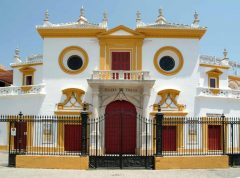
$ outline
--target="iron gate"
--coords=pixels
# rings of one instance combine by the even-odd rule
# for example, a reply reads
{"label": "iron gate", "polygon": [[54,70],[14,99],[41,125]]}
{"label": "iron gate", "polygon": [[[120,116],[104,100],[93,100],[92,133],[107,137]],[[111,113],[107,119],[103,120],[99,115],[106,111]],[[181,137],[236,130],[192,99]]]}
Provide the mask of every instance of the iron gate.
{"label": "iron gate", "polygon": [[[154,159],[153,154],[154,148],[153,143],[153,122],[149,119],[147,119],[137,114],[136,109],[129,104],[125,101],[118,101],[113,104],[107,107],[105,116],[93,119],[90,120],[90,147],[89,154],[90,164],[90,168],[121,168],[119,169],[128,168],[145,168],[152,169],[154,166]],[[120,109],[111,109],[118,105],[123,105],[117,108]]]}

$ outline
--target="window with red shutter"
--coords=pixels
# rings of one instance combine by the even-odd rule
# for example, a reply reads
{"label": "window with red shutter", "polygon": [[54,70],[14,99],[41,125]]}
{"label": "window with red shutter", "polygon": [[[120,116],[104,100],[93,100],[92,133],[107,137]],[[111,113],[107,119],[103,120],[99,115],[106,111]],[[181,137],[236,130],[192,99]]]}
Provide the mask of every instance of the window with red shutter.
{"label": "window with red shutter", "polygon": [[112,70],[130,70],[130,52],[112,52]]}

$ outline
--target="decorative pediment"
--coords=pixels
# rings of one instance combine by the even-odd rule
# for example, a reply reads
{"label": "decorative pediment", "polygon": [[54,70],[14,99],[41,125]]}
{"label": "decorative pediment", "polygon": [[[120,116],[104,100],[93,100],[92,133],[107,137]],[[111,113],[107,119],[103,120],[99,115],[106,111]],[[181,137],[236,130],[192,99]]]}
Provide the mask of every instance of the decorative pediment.
{"label": "decorative pediment", "polygon": [[65,89],[62,91],[63,97],[63,101],[57,104],[57,109],[60,110],[83,110],[84,104],[86,104],[82,102],[82,97],[85,93],[86,92],[82,90],[77,88],[67,88],[69,89]]}
{"label": "decorative pediment", "polygon": [[216,68],[216,69],[211,70],[206,73],[209,75],[213,75],[218,76],[222,74],[223,72],[220,70]]}
{"label": "decorative pediment", "polygon": [[19,71],[26,75],[28,74],[32,74],[37,70],[35,68],[29,67],[23,67],[19,69]]}
{"label": "decorative pediment", "polygon": [[133,34],[123,30],[120,30],[116,31],[110,34],[110,35],[117,36],[132,36]]}
{"label": "decorative pediment", "polygon": [[184,111],[185,109],[185,105],[181,104],[178,103],[177,100],[178,95],[179,97],[180,91],[173,89],[165,89],[167,90],[162,90],[158,92],[158,97],[159,95],[160,99],[158,103],[153,105],[154,107],[154,111],[158,111],[159,106],[160,107],[162,111]]}
{"label": "decorative pediment", "polygon": [[125,26],[121,25],[116,27],[112,29],[111,29],[106,32],[100,34],[99,37],[105,37],[120,36],[126,36],[131,37],[131,36],[136,38],[137,37],[142,38],[144,37],[141,33],[137,32],[136,31],[129,28]]}

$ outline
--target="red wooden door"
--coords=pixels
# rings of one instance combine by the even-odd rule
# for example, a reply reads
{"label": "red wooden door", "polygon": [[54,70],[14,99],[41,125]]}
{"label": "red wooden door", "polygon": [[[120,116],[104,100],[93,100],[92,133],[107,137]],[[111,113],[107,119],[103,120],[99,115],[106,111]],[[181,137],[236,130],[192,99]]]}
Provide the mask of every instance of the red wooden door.
{"label": "red wooden door", "polygon": [[22,122],[16,122],[15,124],[16,132],[16,136],[14,138],[14,148],[20,150],[26,150],[27,138],[27,123],[25,122],[20,121]]}
{"label": "red wooden door", "polygon": [[162,139],[163,151],[176,151],[176,126],[163,126],[162,135]]}
{"label": "red wooden door", "polygon": [[209,125],[208,128],[208,149],[211,150],[221,150],[221,126],[217,125]]}
{"label": "red wooden door", "polygon": [[65,151],[80,151],[81,149],[81,125],[72,125],[68,124],[64,126],[64,145]]}
{"label": "red wooden door", "polygon": [[136,144],[136,109],[134,105],[126,101],[118,101],[120,100],[112,102],[108,105],[107,106],[105,111],[106,115],[105,120],[105,150],[106,154],[135,154]]}

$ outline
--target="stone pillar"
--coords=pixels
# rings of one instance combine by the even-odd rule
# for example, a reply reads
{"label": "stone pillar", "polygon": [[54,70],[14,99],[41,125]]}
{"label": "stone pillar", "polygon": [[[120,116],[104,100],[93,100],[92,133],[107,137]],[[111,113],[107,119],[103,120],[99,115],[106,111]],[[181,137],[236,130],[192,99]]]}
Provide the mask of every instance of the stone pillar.
{"label": "stone pillar", "polygon": [[149,154],[149,153],[152,149],[151,145],[152,141],[152,136],[151,123],[149,119],[148,108],[148,104],[150,96],[150,88],[148,86],[144,86],[143,91],[143,98],[142,103],[143,111],[142,115],[143,117],[141,122],[141,120],[140,120],[142,127],[140,130],[142,137],[142,145],[139,145],[141,149],[141,154],[144,155]]}
{"label": "stone pillar", "polygon": [[90,123],[90,155],[95,155],[100,152],[101,146],[101,139],[99,130],[100,126],[99,119],[99,88],[93,88],[92,91],[92,96],[93,112]]}

